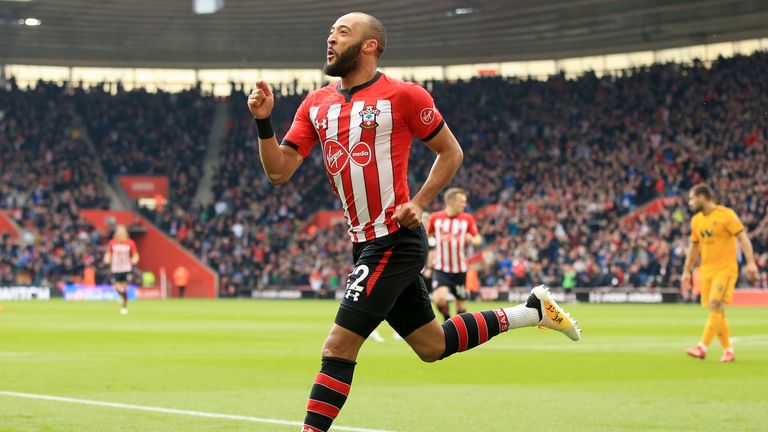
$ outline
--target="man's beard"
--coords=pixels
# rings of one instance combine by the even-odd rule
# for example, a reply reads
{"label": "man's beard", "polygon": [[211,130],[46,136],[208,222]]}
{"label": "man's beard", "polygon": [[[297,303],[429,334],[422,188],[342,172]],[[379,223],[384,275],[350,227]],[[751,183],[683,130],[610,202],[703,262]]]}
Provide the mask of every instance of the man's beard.
{"label": "man's beard", "polygon": [[356,70],[359,63],[359,56],[362,49],[363,41],[361,41],[356,44],[349,47],[343,52],[337,55],[335,62],[331,64],[327,62],[324,69],[325,75],[336,77],[344,77]]}
{"label": "man's beard", "polygon": [[703,205],[701,204],[694,204],[692,207],[692,211],[695,213],[701,212],[703,209]]}

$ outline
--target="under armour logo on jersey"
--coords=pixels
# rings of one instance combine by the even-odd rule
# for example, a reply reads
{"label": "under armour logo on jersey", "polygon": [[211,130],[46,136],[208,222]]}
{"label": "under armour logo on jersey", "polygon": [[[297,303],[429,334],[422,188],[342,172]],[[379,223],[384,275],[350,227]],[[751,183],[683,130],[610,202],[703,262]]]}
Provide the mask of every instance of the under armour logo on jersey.
{"label": "under armour logo on jersey", "polygon": [[714,233],[712,231],[708,230],[703,230],[701,231],[700,232],[700,236],[703,238],[707,238],[712,237]]}
{"label": "under armour logo on jersey", "polygon": [[318,131],[323,130],[328,128],[328,120],[326,117],[325,119],[319,120],[315,119],[314,121],[314,125],[315,127]]}
{"label": "under armour logo on jersey", "polygon": [[362,167],[370,163],[372,156],[372,152],[369,145],[364,142],[359,142],[353,146],[351,152],[337,141],[328,139],[325,143],[325,156],[326,166],[329,173],[334,176],[340,173],[348,164],[350,160],[356,165]]}

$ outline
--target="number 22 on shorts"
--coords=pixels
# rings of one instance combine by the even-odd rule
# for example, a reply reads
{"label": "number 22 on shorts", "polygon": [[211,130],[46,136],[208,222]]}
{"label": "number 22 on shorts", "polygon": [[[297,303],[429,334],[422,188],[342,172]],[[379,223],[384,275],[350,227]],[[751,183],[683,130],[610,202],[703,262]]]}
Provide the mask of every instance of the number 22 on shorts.
{"label": "number 22 on shorts", "polygon": [[359,284],[366,279],[369,273],[369,269],[367,265],[360,265],[355,268],[348,278],[345,296],[346,299],[356,302],[359,300],[359,296],[365,287]]}

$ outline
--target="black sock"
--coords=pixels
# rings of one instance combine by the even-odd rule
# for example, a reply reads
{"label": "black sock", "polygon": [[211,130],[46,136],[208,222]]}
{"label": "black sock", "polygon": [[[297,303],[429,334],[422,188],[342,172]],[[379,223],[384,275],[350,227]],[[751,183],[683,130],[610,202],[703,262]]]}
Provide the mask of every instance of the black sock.
{"label": "black sock", "polygon": [[306,415],[302,432],[327,432],[343,406],[349,393],[356,363],[352,361],[336,358],[323,357],[321,369],[316,378],[310,394]]}
{"label": "black sock", "polygon": [[503,309],[498,309],[491,311],[478,312],[470,313],[462,313],[451,318],[442,324],[445,336],[445,341],[446,349],[441,359],[445,358],[457,352],[462,352],[473,348],[488,341],[493,337],[508,330],[509,326],[509,321]]}

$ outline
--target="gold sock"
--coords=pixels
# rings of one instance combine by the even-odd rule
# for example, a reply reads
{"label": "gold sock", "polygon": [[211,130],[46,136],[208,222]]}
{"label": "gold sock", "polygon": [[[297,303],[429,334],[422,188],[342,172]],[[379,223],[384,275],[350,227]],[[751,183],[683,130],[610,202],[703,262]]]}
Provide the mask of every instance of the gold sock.
{"label": "gold sock", "polygon": [[708,318],[701,340],[701,344],[708,347],[715,335],[719,333],[722,314],[717,312],[710,312]]}
{"label": "gold sock", "polygon": [[718,334],[719,339],[724,350],[731,349],[732,347],[730,336],[730,329],[728,323],[723,314],[721,314],[721,319],[720,330]]}

